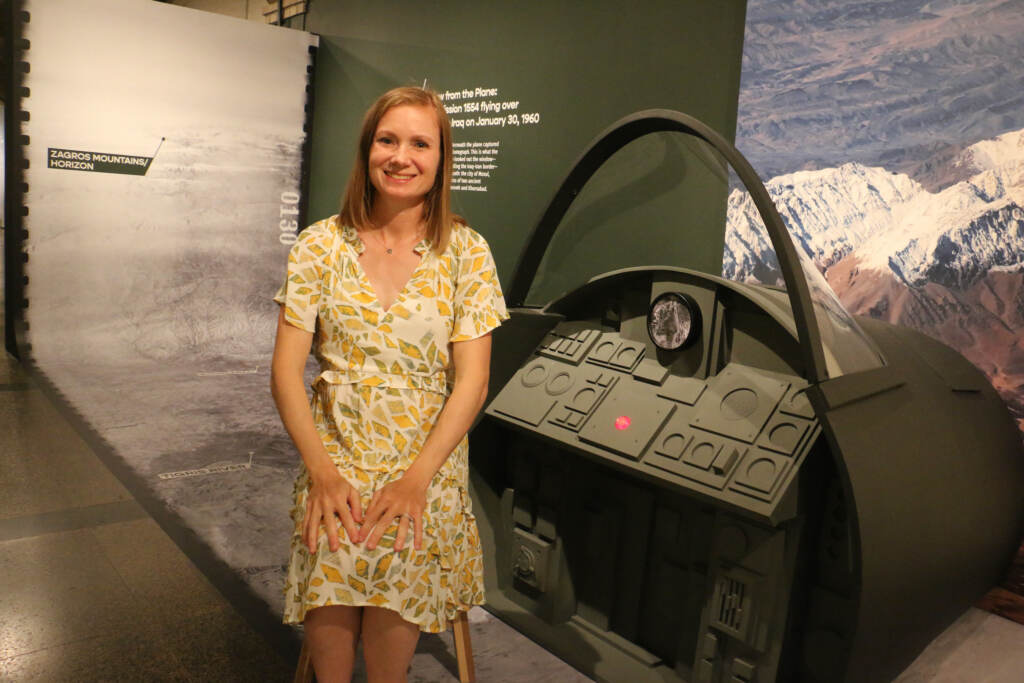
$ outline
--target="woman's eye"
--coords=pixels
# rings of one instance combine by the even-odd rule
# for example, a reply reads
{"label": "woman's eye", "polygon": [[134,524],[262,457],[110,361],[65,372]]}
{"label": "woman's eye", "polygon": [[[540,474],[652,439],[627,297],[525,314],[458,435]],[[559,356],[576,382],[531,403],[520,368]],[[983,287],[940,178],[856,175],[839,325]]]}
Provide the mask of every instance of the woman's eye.
{"label": "woman's eye", "polygon": [[377,142],[381,144],[391,144],[392,141],[391,138],[384,136],[378,138]]}
{"label": "woman's eye", "polygon": [[423,141],[416,141],[415,146],[419,148],[424,148],[424,149],[429,147],[428,143],[427,143]]}

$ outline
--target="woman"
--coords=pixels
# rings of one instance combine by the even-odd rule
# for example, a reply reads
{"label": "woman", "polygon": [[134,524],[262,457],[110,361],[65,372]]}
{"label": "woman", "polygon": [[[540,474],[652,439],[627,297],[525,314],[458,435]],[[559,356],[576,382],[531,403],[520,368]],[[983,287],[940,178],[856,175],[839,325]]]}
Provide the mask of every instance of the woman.
{"label": "woman", "polygon": [[[486,396],[490,354],[490,333],[507,315],[487,242],[450,211],[449,196],[452,168],[451,126],[436,93],[407,86],[383,94],[364,117],[356,161],[343,198],[341,213],[304,229],[289,254],[287,280],[275,299],[281,304],[272,367],[272,392],[284,424],[304,461],[295,485],[294,532],[286,585],[285,622],[303,622],[318,682],[350,680],[358,639],[362,638],[369,681],[404,681],[420,631],[440,632],[457,613],[483,601],[482,563],[479,539],[467,490],[467,433]],[[308,401],[302,379],[305,363],[312,344],[321,368]]]}

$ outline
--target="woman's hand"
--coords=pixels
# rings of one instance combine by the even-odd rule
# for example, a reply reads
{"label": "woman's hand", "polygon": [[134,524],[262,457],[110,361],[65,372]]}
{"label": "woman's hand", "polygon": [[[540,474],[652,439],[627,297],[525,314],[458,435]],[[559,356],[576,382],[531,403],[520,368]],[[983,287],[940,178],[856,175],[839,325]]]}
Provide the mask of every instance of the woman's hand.
{"label": "woman's hand", "polygon": [[365,519],[360,531],[360,540],[365,541],[368,551],[375,548],[386,530],[395,518],[400,518],[393,548],[396,553],[403,549],[412,525],[414,549],[418,550],[422,548],[423,519],[426,503],[426,496],[429,480],[424,482],[407,471],[402,477],[388,483],[375,492],[366,513]]}
{"label": "woman's hand", "polygon": [[361,504],[359,492],[332,466],[315,476],[311,474],[311,483],[307,497],[304,521],[303,538],[310,552],[315,554],[321,522],[325,527],[328,539],[328,546],[332,552],[337,551],[340,546],[337,518],[339,518],[351,543],[359,543],[360,532],[357,526],[362,520]]}

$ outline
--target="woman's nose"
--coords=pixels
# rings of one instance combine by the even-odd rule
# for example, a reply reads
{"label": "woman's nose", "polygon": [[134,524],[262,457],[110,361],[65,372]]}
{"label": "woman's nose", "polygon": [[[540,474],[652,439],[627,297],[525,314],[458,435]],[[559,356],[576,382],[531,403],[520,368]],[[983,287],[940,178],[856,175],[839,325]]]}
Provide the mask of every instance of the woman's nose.
{"label": "woman's nose", "polygon": [[401,144],[396,146],[392,161],[403,164],[408,162],[410,150],[408,146]]}

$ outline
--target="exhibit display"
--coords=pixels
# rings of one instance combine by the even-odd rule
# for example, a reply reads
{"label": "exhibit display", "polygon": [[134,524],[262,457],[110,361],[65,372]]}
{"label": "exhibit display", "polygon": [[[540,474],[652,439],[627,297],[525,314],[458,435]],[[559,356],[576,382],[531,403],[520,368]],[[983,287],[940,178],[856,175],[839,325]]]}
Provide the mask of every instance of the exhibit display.
{"label": "exhibit display", "polygon": [[[494,612],[589,675],[607,681],[879,681],[896,676],[936,634],[997,581],[1019,540],[1024,463],[1018,433],[1003,403],[981,373],[952,349],[908,329],[849,315],[811,264],[804,263],[767,192],[746,160],[714,130],[679,111],[649,110],[622,119],[595,139],[566,176],[523,251],[507,292],[512,319],[495,332],[490,404],[473,432],[473,486],[488,566],[488,603]],[[667,130],[693,138],[694,167],[720,165],[722,187],[730,165],[758,209],[786,283],[784,288],[743,283],[669,264],[630,267],[599,274],[547,302],[530,299],[555,231],[584,186],[607,159],[637,138]],[[687,223],[701,220],[679,207],[677,240],[688,240]]]}
{"label": "exhibit display", "polygon": [[[231,20],[160,2],[23,0],[25,39],[15,45],[23,94],[7,102],[8,152],[7,288],[9,341],[154,515],[243,614],[282,642],[293,635],[278,626],[294,452],[265,393],[275,308],[270,302],[296,229],[335,210],[352,154],[350,136],[370,99],[392,85],[424,82],[442,92],[455,129],[455,205],[493,247],[514,318],[495,332],[490,404],[473,434],[473,496],[487,555],[487,601],[495,614],[594,678],[610,681],[888,681],[1001,576],[1021,535],[1021,298],[1021,129],[1012,63],[1021,20],[1014,3],[862,9],[852,22],[839,1],[783,8],[768,2],[655,2],[626,14],[618,3],[414,6],[394,0],[310,4],[311,34]],[[724,158],[756,198],[733,214]],[[593,137],[531,237],[528,232],[570,160]],[[747,211],[767,224],[768,250],[747,240]],[[658,105],[694,113],[647,112],[595,133],[627,112]],[[754,156],[768,192],[736,151],[713,130]],[[748,276],[781,272],[785,286],[755,286]],[[83,32],[108,40],[84,52],[74,38]],[[1016,431],[992,383],[1019,418]]]}
{"label": "exhibit display", "polygon": [[[291,526],[286,509],[296,458],[266,392],[277,311],[269,300],[280,283],[289,247],[304,220],[303,154],[308,143],[306,106],[317,36],[153,2],[25,0],[24,94],[18,104],[29,115],[20,125],[20,149],[26,160],[20,222],[26,239],[10,246],[22,262],[27,306],[18,307],[21,358],[58,392],[65,408],[91,431],[91,441],[196,563],[257,622],[279,630],[283,554]],[[85,32],[99,42],[83,53],[77,39]]]}

